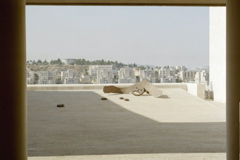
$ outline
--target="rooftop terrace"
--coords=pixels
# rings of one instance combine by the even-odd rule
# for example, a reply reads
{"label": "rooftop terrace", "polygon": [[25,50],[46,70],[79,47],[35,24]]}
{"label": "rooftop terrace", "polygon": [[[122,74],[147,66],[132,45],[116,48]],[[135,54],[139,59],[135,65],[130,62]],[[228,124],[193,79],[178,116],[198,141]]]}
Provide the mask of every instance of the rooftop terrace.
{"label": "rooftop terrace", "polygon": [[[73,91],[69,90],[63,91],[28,91],[28,148],[29,160],[58,160],[62,159],[66,160],[85,159],[83,160],[102,159],[128,159],[132,160],[139,159],[185,159],[197,160],[210,159],[226,159],[226,147],[225,108],[224,104],[219,104],[204,100],[192,95],[181,88],[162,88],[163,94],[163,98],[155,98],[147,94],[140,96],[134,96],[131,94],[104,94],[101,89],[93,89]],[[55,105],[63,103],[65,107],[59,108]],[[131,101],[125,101],[118,98],[121,97],[127,98]],[[104,96],[109,100],[100,100]]]}

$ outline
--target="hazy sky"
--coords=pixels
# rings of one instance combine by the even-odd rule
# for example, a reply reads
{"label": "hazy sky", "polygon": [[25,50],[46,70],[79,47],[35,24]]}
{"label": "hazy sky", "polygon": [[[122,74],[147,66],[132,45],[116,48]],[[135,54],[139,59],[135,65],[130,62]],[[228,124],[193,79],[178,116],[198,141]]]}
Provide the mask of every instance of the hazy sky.
{"label": "hazy sky", "polygon": [[158,66],[169,65],[184,65],[190,67],[199,67],[208,65],[209,61],[209,7],[122,7],[78,6],[27,6],[26,14],[27,30],[27,60],[47,59],[48,60],[60,58],[71,58],[91,60],[98,60],[100,59],[117,61],[125,63],[132,63],[154,65]]}

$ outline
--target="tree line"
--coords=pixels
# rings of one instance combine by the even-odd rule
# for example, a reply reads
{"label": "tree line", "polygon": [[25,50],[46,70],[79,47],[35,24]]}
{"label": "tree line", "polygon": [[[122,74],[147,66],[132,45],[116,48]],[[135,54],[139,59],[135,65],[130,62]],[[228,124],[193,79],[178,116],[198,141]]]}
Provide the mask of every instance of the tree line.
{"label": "tree line", "polygon": [[[133,67],[138,67],[138,66],[137,64],[133,63],[134,64],[125,64],[121,62],[115,61],[108,61],[101,59],[103,60],[97,60],[91,61],[83,59],[76,59],[75,63],[71,64],[74,65],[116,65],[117,68],[120,68],[124,66]],[[59,59],[53,60],[52,59],[49,63],[46,59],[44,61],[40,60],[29,60],[26,62],[27,64],[40,65],[61,65],[65,64],[61,61],[61,59],[57,58]],[[143,66],[140,66],[139,67],[143,68]]]}

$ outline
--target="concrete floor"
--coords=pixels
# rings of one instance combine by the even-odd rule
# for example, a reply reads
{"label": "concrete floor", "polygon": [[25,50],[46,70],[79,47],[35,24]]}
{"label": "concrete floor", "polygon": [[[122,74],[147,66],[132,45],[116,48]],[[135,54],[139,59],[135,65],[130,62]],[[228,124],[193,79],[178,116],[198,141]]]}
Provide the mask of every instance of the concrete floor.
{"label": "concrete floor", "polygon": [[226,154],[224,153],[187,153],[189,154],[183,153],[174,153],[168,154],[162,153],[160,154],[131,154],[111,155],[97,155],[77,156],[62,156],[42,157],[29,157],[28,160],[226,160]]}
{"label": "concrete floor", "polygon": [[[128,94],[121,95],[117,94],[105,94],[101,90],[85,91],[28,91],[28,154],[31,160],[58,160],[67,159],[71,160],[80,159],[88,160],[97,159],[165,159],[225,159],[226,145],[225,141],[226,137],[225,108],[223,105],[217,105],[203,100],[192,95],[181,89],[162,89],[164,94],[163,98],[155,98],[149,95],[135,96]],[[62,103],[66,106],[62,108],[57,108],[56,105]],[[119,97],[127,98],[131,101],[120,100]],[[107,97],[109,100],[101,100],[102,97]]]}

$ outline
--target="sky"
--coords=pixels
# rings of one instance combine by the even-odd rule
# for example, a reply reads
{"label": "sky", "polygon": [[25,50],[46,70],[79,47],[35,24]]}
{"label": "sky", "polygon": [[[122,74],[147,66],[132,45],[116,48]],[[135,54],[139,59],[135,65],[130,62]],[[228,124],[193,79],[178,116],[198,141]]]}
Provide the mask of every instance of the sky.
{"label": "sky", "polygon": [[171,66],[182,65],[190,67],[200,67],[209,65],[209,7],[154,7],[150,6],[142,7],[104,6],[26,6],[27,60],[46,60],[71,58],[91,60],[107,60],[116,61],[128,64],[137,63],[135,64],[160,66],[169,65]]}

